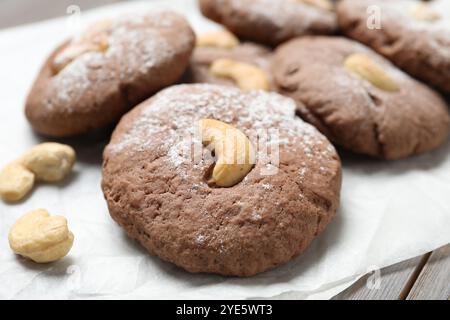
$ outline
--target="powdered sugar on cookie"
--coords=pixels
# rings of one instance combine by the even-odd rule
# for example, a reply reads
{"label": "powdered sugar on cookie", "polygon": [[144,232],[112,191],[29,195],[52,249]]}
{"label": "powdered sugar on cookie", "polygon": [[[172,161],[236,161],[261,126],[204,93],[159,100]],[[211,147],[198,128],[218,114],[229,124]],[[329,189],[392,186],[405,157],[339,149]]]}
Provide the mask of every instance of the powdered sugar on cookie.
{"label": "powdered sugar on cookie", "polygon": [[245,93],[235,88],[202,84],[197,85],[182,85],[169,88],[160,93],[148,103],[140,107],[140,113],[129,126],[124,134],[118,139],[114,139],[108,147],[109,152],[116,154],[123,152],[142,152],[151,149],[161,148],[167,155],[167,160],[181,176],[188,176],[187,170],[204,170],[208,162],[202,159],[198,162],[193,161],[192,150],[201,150],[202,143],[195,137],[198,120],[207,118],[216,119],[229,123],[243,131],[251,140],[255,133],[260,137],[266,133],[266,145],[258,149],[257,156],[258,161],[269,165],[270,155],[266,152],[286,152],[294,154],[302,154],[312,161],[328,161],[335,156],[335,148],[325,148],[329,143],[318,131],[295,116],[295,103],[290,99],[274,93],[256,91]]}
{"label": "powdered sugar on cookie", "polygon": [[[175,43],[170,41],[161,33],[161,29],[173,27],[174,22],[180,20],[179,16],[168,11],[158,11],[151,13],[121,16],[112,21],[110,26],[103,31],[107,37],[108,45],[105,52],[90,51],[82,53],[53,77],[52,83],[57,94],[56,101],[58,105],[72,106],[67,102],[79,99],[95,82],[104,79],[116,79],[117,83],[122,82],[128,83],[133,81],[137,74],[147,74],[155,67],[173,59],[180,47],[184,50],[191,45],[186,37]],[[60,54],[55,57],[55,61],[61,61],[67,58],[67,53],[64,49]],[[79,36],[73,39],[69,46],[81,41]],[[116,69],[110,67],[116,65]],[[47,105],[51,108],[52,104]]]}
{"label": "powdered sugar on cookie", "polygon": [[300,23],[305,30],[311,27],[314,22],[323,17],[325,13],[323,10],[310,5],[306,4],[299,0],[280,0],[276,1],[272,0],[260,0],[252,1],[232,0],[231,5],[233,8],[237,8],[237,10],[248,11],[251,15],[249,19],[259,19],[262,17],[275,23],[279,27],[283,27],[289,24],[300,15],[304,18],[297,22]]}

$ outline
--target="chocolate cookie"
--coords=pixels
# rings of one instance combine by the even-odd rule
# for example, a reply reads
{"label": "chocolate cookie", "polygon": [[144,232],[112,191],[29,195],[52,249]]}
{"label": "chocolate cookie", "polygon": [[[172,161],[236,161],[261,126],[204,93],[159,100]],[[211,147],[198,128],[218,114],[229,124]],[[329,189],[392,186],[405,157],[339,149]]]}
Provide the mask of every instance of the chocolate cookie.
{"label": "chocolate cookie", "polygon": [[438,0],[427,2],[412,0],[368,0],[356,1],[344,0],[339,3],[337,11],[340,25],[345,34],[372,47],[376,51],[385,56],[407,72],[446,93],[450,93],[450,0]]}
{"label": "chocolate cookie", "polygon": [[[341,181],[341,163],[335,150],[328,140],[313,127],[295,117],[295,102],[278,94],[261,91],[245,92],[232,87],[203,84],[176,86],[166,89],[142,104],[123,117],[104,153],[102,188],[112,217],[124,228],[130,237],[137,240],[150,252],[191,272],[203,272],[237,276],[250,276],[273,268],[290,260],[304,251],[313,239],[324,230],[334,216],[338,206]],[[211,186],[208,179],[212,166],[217,165],[213,157],[192,157],[206,150],[194,134],[198,129],[198,124],[203,118],[211,122],[224,121],[223,126],[232,126],[248,137],[259,135],[255,166],[237,184],[227,188]]]}
{"label": "chocolate cookie", "polygon": [[[229,75],[220,74],[216,74],[213,65],[219,61],[224,59],[248,65],[260,69],[262,76],[266,78],[262,83],[262,88],[255,84],[251,89],[261,89],[266,90],[272,87],[272,78],[270,72],[270,68],[271,50],[263,46],[248,42],[240,43],[236,38],[231,45],[223,45],[224,41],[219,43],[209,44],[199,43],[195,49],[191,59],[190,65],[184,77],[184,82],[193,83],[206,83],[233,86],[239,87],[239,83]],[[224,33],[220,32],[211,36],[219,37],[223,37]],[[232,39],[232,34],[225,37]],[[197,38],[202,40],[202,34]],[[205,36],[209,38],[209,33]],[[227,67],[228,71],[231,68]]]}
{"label": "chocolate cookie", "polygon": [[446,141],[449,131],[449,115],[447,105],[439,95],[423,84],[415,80],[395,67],[387,60],[363,45],[348,39],[336,37],[307,37],[293,40],[278,48],[273,59],[273,70],[275,82],[280,92],[298,101],[298,112],[301,117],[313,124],[336,143],[355,152],[387,159],[397,159],[433,150]]}
{"label": "chocolate cookie", "polygon": [[194,46],[195,36],[186,20],[177,14],[167,11],[159,11],[154,13],[124,16],[100,22],[92,26],[79,36],[67,42],[54,51],[45,63],[36,80],[26,103],[26,115],[29,121],[37,132],[48,136],[63,137],[86,133],[91,130],[103,127],[116,121],[131,108],[161,89],[177,81],[188,65],[190,56]]}
{"label": "chocolate cookie", "polygon": [[320,34],[333,34],[337,29],[337,20],[334,11],[334,3],[328,0],[212,0],[199,0],[201,11],[207,17],[223,25],[241,38],[252,41],[272,46],[277,45],[285,41],[298,36]]}

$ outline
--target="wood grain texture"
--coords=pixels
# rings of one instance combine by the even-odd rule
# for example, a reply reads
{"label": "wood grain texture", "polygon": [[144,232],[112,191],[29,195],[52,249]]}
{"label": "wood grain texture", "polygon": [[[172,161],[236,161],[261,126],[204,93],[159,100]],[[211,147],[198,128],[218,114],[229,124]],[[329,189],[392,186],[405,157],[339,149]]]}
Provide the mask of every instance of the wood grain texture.
{"label": "wood grain texture", "polygon": [[407,297],[408,300],[450,300],[450,244],[435,251],[431,254],[430,258],[423,268]]}
{"label": "wood grain texture", "polygon": [[354,285],[333,298],[333,300],[393,300],[402,299],[404,294],[404,289],[408,284],[409,281],[414,280],[414,277],[423,262],[424,256],[420,256],[415,258],[399,263],[381,270],[379,276],[375,273],[368,274],[357,281]]}

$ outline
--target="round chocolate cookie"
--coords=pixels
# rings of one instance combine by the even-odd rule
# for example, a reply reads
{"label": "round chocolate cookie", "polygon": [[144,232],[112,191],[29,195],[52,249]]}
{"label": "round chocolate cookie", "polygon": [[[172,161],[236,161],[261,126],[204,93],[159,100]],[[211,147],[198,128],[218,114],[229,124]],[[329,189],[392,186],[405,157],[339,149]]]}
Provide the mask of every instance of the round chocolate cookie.
{"label": "round chocolate cookie", "polygon": [[372,47],[377,52],[385,56],[407,72],[446,93],[450,93],[450,0],[438,0],[427,2],[415,0],[366,0],[356,1],[344,0],[339,2],[337,11],[340,26],[345,34]]}
{"label": "round chocolate cookie", "polygon": [[191,59],[191,63],[184,77],[184,82],[191,83],[206,83],[233,86],[239,87],[238,83],[233,79],[229,77],[219,76],[214,74],[211,68],[214,63],[222,59],[226,59],[237,62],[247,64],[260,69],[264,74],[270,87],[272,87],[272,80],[270,66],[271,50],[263,46],[248,42],[244,42],[232,48],[223,48],[208,46],[199,46],[195,49]]}
{"label": "round chocolate cookie", "polygon": [[168,11],[158,11],[147,14],[127,15],[109,20],[102,21],[90,27],[80,35],[62,45],[51,54],[38,76],[26,102],[26,115],[29,121],[37,132],[48,136],[63,137],[86,133],[91,130],[101,128],[116,121],[131,108],[161,89],[176,82],[186,69],[195,41],[195,36],[186,20],[179,15]]}
{"label": "round chocolate cookie", "polygon": [[333,2],[328,0],[213,0],[199,0],[202,13],[207,17],[223,25],[241,38],[244,39],[268,45],[275,46],[285,41],[298,36],[320,34],[332,34],[336,32],[337,28],[337,20],[335,15]]}
{"label": "round chocolate cookie", "polygon": [[387,159],[397,159],[426,152],[436,148],[446,141],[449,131],[449,115],[447,106],[440,95],[395,67],[387,60],[363,45],[348,39],[336,37],[306,37],[293,40],[279,47],[276,52],[273,61],[274,80],[280,93],[291,97],[298,102],[298,114],[305,120],[313,124],[334,142],[355,152]]}
{"label": "round chocolate cookie", "polygon": [[[328,140],[313,127],[295,116],[295,102],[278,94],[261,91],[243,91],[232,87],[206,84],[176,86],[166,89],[142,104],[123,117],[104,153],[102,188],[112,217],[124,228],[130,237],[139,241],[149,252],[192,272],[203,272],[234,276],[251,276],[287,262],[304,251],[313,239],[325,229],[338,209],[341,180],[341,162],[335,150]],[[229,188],[211,187],[207,180],[211,167],[215,165],[215,158],[192,156],[205,151],[202,142],[196,138],[199,122],[204,119],[218,120],[243,132],[249,139],[257,134],[259,138],[256,150],[256,164],[240,182]]]}

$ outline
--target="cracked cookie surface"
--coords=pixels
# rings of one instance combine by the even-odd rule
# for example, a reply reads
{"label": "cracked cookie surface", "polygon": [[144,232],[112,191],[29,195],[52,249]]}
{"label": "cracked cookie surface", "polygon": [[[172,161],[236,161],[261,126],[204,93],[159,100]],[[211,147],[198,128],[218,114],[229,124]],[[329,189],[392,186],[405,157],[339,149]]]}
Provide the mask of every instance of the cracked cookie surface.
{"label": "cracked cookie surface", "polygon": [[[341,162],[335,150],[328,140],[313,127],[295,116],[295,102],[278,94],[259,91],[244,92],[231,87],[203,84],[175,86],[164,90],[123,117],[104,153],[102,188],[112,217],[124,228],[130,237],[140,242],[149,252],[192,272],[204,272],[235,276],[250,276],[273,268],[287,262],[304,251],[315,237],[321,233],[333,218],[338,207],[341,182]],[[262,147],[257,149],[257,163],[243,181],[230,188],[211,188],[205,179],[205,174],[214,163],[214,159],[205,157],[196,162],[191,158],[193,146],[202,146],[202,142],[192,137],[199,119],[216,119],[231,125],[251,138],[258,131],[260,135],[267,130],[278,130],[270,135],[270,141],[262,144],[274,151],[279,150],[279,164],[269,160]],[[272,149],[273,144],[280,149]]]}
{"label": "cracked cookie surface", "polygon": [[[304,119],[313,124],[334,142],[354,152],[387,159],[397,159],[422,153],[435,149],[446,141],[449,131],[449,118],[448,107],[440,95],[395,67],[388,61],[370,49],[354,41],[342,38],[318,37],[307,37],[300,39],[294,39],[278,48],[273,59],[273,72],[275,84],[281,93],[291,97],[298,102],[297,112]],[[391,79],[397,84],[399,90],[387,91],[382,89],[346,69],[345,64],[346,59],[353,54],[362,54],[367,57]]]}

